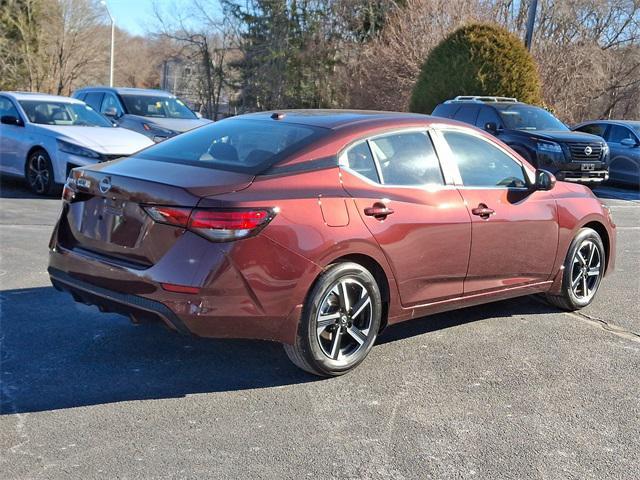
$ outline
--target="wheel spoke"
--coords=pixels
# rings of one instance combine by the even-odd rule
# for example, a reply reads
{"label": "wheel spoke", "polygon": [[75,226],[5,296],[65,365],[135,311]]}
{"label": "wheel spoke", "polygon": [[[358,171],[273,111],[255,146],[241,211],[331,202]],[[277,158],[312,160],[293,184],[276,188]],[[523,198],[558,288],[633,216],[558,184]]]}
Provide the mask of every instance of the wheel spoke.
{"label": "wheel spoke", "polygon": [[582,278],[582,273],[580,273],[572,282],[572,289],[576,290],[575,289],[578,285]]}
{"label": "wheel spoke", "polygon": [[590,246],[589,259],[587,265],[591,265],[594,258],[595,252],[596,252],[596,248],[594,243],[590,243],[589,246]]}
{"label": "wheel spoke", "polygon": [[330,314],[320,315],[317,321],[317,327],[319,332],[324,330],[330,325],[334,324],[336,319],[340,317],[340,312],[336,312]]}
{"label": "wheel spoke", "polygon": [[334,337],[332,341],[332,344],[330,356],[332,359],[337,360],[340,352],[340,342],[342,335],[342,330],[341,328],[337,328],[334,333]]}
{"label": "wheel spoke", "polygon": [[347,286],[347,282],[344,280],[342,280],[339,285],[340,285],[340,293],[339,297],[341,305],[342,308],[347,312],[349,311],[350,307],[350,301],[348,295]]}
{"label": "wheel spoke", "polygon": [[354,326],[352,326],[347,329],[347,333],[353,338],[361,345],[367,340],[367,337],[364,332]]}
{"label": "wheel spoke", "polygon": [[581,252],[578,249],[577,256],[580,262],[583,266],[586,266],[587,264],[586,260],[583,256]]}
{"label": "wheel spoke", "polygon": [[351,316],[354,320],[369,304],[371,300],[368,294],[363,289],[364,295],[359,301],[353,308],[353,313]]}
{"label": "wheel spoke", "polygon": [[583,275],[582,277],[583,295],[584,296],[586,297],[589,294],[587,281],[587,275]]}
{"label": "wheel spoke", "polygon": [[600,272],[600,267],[598,264],[598,266],[590,268],[587,273],[588,276],[598,276]]}

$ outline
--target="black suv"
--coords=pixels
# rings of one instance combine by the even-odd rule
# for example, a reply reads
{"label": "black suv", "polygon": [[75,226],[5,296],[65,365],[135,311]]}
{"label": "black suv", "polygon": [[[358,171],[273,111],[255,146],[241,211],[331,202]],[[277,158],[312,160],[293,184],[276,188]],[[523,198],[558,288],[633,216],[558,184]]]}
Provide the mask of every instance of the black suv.
{"label": "black suv", "polygon": [[470,96],[458,96],[439,105],[433,110],[432,115],[456,120],[474,125],[494,135],[517,152],[535,167],[550,171],[560,180],[582,183],[593,187],[609,178],[608,168],[609,152],[607,144],[602,138],[595,135],[571,131],[568,127],[546,110],[520,102],[513,98],[505,97]]}

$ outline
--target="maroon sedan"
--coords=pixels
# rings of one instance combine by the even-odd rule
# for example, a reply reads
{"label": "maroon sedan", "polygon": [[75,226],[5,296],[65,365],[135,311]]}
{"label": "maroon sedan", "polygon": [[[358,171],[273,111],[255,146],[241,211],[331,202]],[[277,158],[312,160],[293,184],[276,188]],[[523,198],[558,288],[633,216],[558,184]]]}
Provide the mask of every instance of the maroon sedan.
{"label": "maroon sedan", "polygon": [[558,182],[547,171],[535,170],[505,144],[475,128],[452,121],[413,114],[342,111],[287,111],[253,114],[220,121],[155,145],[132,157],[73,170],[64,189],[62,214],[52,236],[49,271],[54,287],[70,292],[76,301],[97,305],[101,310],[128,314],[134,322],[157,318],[176,331],[207,337],[241,337],[281,341],[291,361],[308,372],[324,376],[343,374],[363,361],[384,326],[430,314],[540,292],[561,309],[576,310],[591,303],[603,276],[614,268],[616,235],[610,214],[585,186]]}

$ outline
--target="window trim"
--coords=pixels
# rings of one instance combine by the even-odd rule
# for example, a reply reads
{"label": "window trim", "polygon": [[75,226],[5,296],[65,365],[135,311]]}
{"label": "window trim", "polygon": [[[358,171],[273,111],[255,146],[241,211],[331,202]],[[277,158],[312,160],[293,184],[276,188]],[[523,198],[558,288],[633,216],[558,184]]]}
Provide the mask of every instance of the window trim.
{"label": "window trim", "polygon": [[[338,152],[338,166],[368,183],[377,187],[392,188],[405,188],[431,191],[454,188],[453,179],[444,168],[444,164],[438,150],[436,142],[432,133],[432,127],[426,125],[415,127],[404,127],[387,129],[371,134],[360,137],[350,142]],[[371,140],[396,134],[414,133],[416,132],[426,134],[431,141],[440,169],[443,179],[443,184],[403,185],[384,183],[384,179],[378,159],[374,151],[369,143]],[[350,168],[348,162],[347,153],[351,148],[366,141],[373,158],[375,167],[381,182],[374,182],[370,179]]]}
{"label": "window trim", "polygon": [[[442,156],[449,165],[449,168],[454,172],[454,184],[457,188],[464,189],[489,189],[493,190],[498,189],[503,190],[526,191],[531,189],[535,182],[535,172],[502,146],[484,135],[472,129],[458,126],[448,125],[440,125],[432,127],[438,138],[438,143],[437,148],[442,150]],[[528,185],[524,187],[497,186],[475,186],[465,185],[462,179],[457,163],[451,150],[443,134],[446,130],[465,134],[472,136],[485,142],[497,149],[503,153],[521,167],[525,181]]]}

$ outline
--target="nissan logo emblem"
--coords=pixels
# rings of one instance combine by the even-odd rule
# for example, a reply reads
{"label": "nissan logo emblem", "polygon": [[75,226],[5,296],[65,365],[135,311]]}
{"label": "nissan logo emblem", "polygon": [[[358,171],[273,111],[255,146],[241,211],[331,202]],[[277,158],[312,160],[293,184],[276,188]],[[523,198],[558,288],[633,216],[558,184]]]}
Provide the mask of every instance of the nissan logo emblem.
{"label": "nissan logo emblem", "polygon": [[99,186],[100,192],[105,193],[106,193],[110,190],[111,186],[111,181],[110,177],[105,177],[100,181]]}
{"label": "nissan logo emblem", "polygon": [[592,151],[593,151],[591,147],[590,146],[586,146],[584,150],[584,152],[587,156],[591,155]]}

